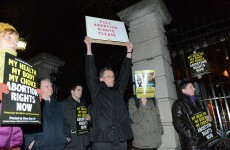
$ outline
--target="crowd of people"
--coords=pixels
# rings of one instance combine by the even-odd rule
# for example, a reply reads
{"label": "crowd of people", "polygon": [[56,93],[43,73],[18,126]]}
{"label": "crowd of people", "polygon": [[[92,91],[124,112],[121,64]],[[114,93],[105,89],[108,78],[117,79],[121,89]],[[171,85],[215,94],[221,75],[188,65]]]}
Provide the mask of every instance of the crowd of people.
{"label": "crowd of people", "polygon": [[[52,84],[49,78],[43,78],[40,80],[41,112],[42,119],[41,130],[37,132],[24,132],[22,128],[18,126],[0,126],[0,150],[10,149],[15,150],[25,149],[26,150],[73,150],[127,150],[128,145],[127,141],[132,140],[132,149],[139,150],[156,150],[162,145],[162,136],[164,132],[159,112],[158,104],[156,99],[143,97],[138,99],[135,95],[129,99],[128,108],[123,97],[131,72],[131,61],[133,46],[131,43],[127,43],[127,53],[125,58],[117,81],[115,81],[115,75],[112,69],[107,67],[101,69],[98,76],[93,53],[91,39],[86,36],[84,41],[87,47],[86,62],[86,74],[87,84],[93,104],[88,107],[82,97],[83,87],[81,84],[77,83],[71,87],[69,97],[59,102],[52,96],[53,92]],[[173,123],[178,133],[181,140],[182,149],[186,150],[190,149],[197,150],[205,149],[202,142],[197,135],[195,130],[189,122],[188,115],[183,112],[195,113],[201,110],[199,103],[195,98],[195,89],[191,82],[186,82],[181,85],[182,97],[177,100],[173,105],[172,110]],[[4,66],[3,65],[5,53],[9,53],[16,56],[16,51],[19,35],[14,27],[6,23],[0,23],[0,79],[3,79]],[[79,133],[77,128],[78,114],[77,108],[87,108],[87,114],[83,117],[90,127],[89,132]],[[7,88],[7,84],[3,84],[3,80],[0,80],[0,92],[5,92],[1,89]],[[186,104],[186,108],[181,106]],[[2,101],[5,101],[0,97]]]}

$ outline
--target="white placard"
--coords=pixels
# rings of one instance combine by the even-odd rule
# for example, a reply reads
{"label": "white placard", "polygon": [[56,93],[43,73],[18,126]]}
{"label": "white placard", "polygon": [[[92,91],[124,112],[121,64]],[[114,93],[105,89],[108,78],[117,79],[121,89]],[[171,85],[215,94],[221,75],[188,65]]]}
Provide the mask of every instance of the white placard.
{"label": "white placard", "polygon": [[111,20],[99,18],[94,17],[86,16],[86,24],[87,36],[93,39],[100,40],[112,41],[117,42],[129,42],[129,41],[124,23],[123,22]]}

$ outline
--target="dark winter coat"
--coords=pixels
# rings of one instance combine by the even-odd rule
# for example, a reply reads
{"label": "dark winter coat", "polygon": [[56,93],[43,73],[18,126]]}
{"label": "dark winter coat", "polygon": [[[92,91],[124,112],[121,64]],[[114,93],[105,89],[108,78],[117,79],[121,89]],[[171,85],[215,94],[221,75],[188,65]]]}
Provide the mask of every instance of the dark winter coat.
{"label": "dark winter coat", "polygon": [[68,122],[70,125],[72,135],[72,139],[70,143],[68,143],[65,149],[67,150],[86,149],[86,148],[90,143],[90,136],[89,134],[77,135],[77,124],[76,126],[77,120],[77,114],[76,107],[81,106],[86,106],[85,102],[81,99],[80,103],[79,103],[70,96],[69,97],[62,101],[61,104],[63,108],[63,110]]}
{"label": "dark winter coat", "polygon": [[34,144],[32,148],[34,150],[64,150],[65,147],[67,143],[67,137],[69,138],[71,137],[70,128],[69,124],[68,124],[63,112],[62,107],[56,100],[54,97],[51,97],[50,103],[49,101],[42,100],[41,104],[42,114],[42,123],[43,131],[38,133],[30,134],[26,134],[25,137],[25,148],[27,148],[32,141],[35,140]]}
{"label": "dark winter coat", "polygon": [[198,149],[202,144],[202,142],[198,136],[198,133],[191,120],[191,116],[196,113],[203,111],[198,101],[196,99],[194,104],[190,99],[190,97],[184,94],[182,94],[180,98],[173,104],[172,109],[173,124],[177,132],[178,132],[181,143],[182,149],[187,150],[192,148],[194,150]]}
{"label": "dark winter coat", "polygon": [[91,136],[91,140],[94,142],[112,142],[118,137],[120,141],[125,141],[129,139],[133,138],[133,135],[131,127],[131,121],[128,112],[127,107],[123,98],[123,95],[125,91],[131,71],[131,59],[125,58],[123,65],[121,69],[119,79],[114,87],[109,87],[103,82],[99,82],[97,77],[95,64],[93,55],[86,55],[86,73],[87,83],[91,94],[91,98],[93,103],[93,110],[92,114],[93,124],[93,128]]}

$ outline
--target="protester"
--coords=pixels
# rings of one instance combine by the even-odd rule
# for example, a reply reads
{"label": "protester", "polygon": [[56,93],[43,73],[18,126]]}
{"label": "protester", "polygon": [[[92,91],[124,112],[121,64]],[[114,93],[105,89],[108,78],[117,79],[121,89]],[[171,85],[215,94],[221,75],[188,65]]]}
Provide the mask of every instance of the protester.
{"label": "protester", "polygon": [[[86,150],[90,143],[90,137],[89,133],[78,133],[77,128],[77,119],[78,113],[77,108],[83,107],[82,106],[87,108],[86,106],[86,102],[81,98],[82,96],[83,88],[81,84],[77,83],[75,83],[71,88],[71,95],[67,98],[65,100],[61,101],[61,104],[63,108],[64,113],[71,128],[72,139],[70,143],[67,145],[65,149],[68,150]],[[85,121],[89,122],[91,119],[90,115],[88,113],[85,118]]]}
{"label": "protester", "polygon": [[25,149],[40,150],[64,150],[67,143],[71,141],[71,138],[70,127],[64,114],[63,111],[62,107],[52,95],[53,93],[53,89],[52,84],[49,78],[42,78],[40,82],[40,90],[41,88],[43,98],[41,102],[42,120],[42,125],[43,129],[42,132],[27,134],[25,134]]}
{"label": "protester", "polygon": [[[4,67],[5,61],[5,54],[8,53],[12,55],[17,56],[16,47],[17,49],[17,44],[19,40],[19,35],[15,28],[13,26],[6,23],[0,22],[0,113],[2,105],[1,100],[5,101],[2,98],[2,93],[7,94],[9,93],[8,88],[6,84],[3,84]],[[0,125],[0,150],[4,148],[5,149],[11,148],[13,150],[20,150],[22,145],[23,139],[23,135],[22,130],[20,127],[12,126],[8,126]]]}
{"label": "protester", "polygon": [[141,99],[137,99],[136,96],[129,98],[129,111],[131,116],[132,122],[132,127],[134,135],[134,138],[132,144],[135,150],[157,150],[157,149],[162,143],[163,127],[161,121],[158,107],[156,99],[142,97]]}
{"label": "protester", "polygon": [[[189,82],[185,81],[187,82],[182,82],[179,87],[181,91],[181,95],[179,99],[173,104],[172,109],[173,124],[177,132],[178,132],[181,144],[181,148],[184,150],[205,150],[204,144],[201,139],[198,135],[198,132],[192,122],[190,117],[195,114],[199,112],[203,111],[200,104],[198,100],[196,100],[195,93],[195,89],[192,82]],[[210,116],[206,116],[207,121],[212,121],[211,117]]]}
{"label": "protester", "polygon": [[128,112],[123,96],[128,82],[129,76],[131,72],[131,55],[133,46],[131,43],[127,43],[127,54],[125,59],[117,82],[115,83],[114,73],[111,68],[104,68],[100,71],[99,76],[99,82],[98,79],[94,59],[91,48],[91,42],[89,37],[86,37],[84,41],[87,47],[86,66],[86,76],[88,87],[90,92],[93,105],[92,120],[93,118],[93,127],[91,135],[91,139],[93,142],[93,150],[127,150],[127,140],[133,138],[133,132],[132,134],[131,124]]}

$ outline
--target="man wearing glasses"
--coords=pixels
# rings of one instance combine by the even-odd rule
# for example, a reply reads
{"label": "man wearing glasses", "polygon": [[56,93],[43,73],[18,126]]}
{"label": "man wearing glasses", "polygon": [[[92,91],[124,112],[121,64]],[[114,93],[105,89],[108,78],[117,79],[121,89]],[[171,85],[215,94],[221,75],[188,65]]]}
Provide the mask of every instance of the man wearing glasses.
{"label": "man wearing glasses", "polygon": [[128,82],[129,76],[131,72],[131,55],[133,46],[131,43],[127,43],[127,54],[120,72],[120,75],[117,82],[115,84],[114,72],[109,68],[104,68],[100,71],[99,76],[99,82],[96,73],[96,68],[91,48],[91,42],[89,37],[86,37],[84,41],[87,47],[86,66],[86,76],[88,87],[90,92],[93,105],[92,119],[93,125],[93,129],[91,133],[91,139],[93,143],[93,150],[127,150],[127,140],[132,139],[133,135],[131,127],[131,123],[126,105],[123,96]]}

